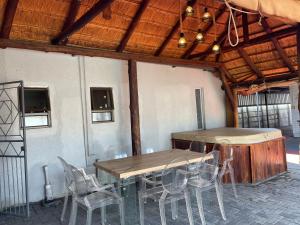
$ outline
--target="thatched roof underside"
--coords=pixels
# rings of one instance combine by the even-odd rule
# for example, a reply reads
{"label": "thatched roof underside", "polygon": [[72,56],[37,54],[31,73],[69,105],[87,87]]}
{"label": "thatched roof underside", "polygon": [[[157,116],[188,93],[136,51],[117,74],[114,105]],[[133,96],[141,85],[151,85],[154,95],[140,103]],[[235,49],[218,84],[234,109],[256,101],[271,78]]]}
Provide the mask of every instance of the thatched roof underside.
{"label": "thatched roof underside", "polygon": [[[67,18],[72,0],[19,0],[8,39],[48,43],[60,33]],[[122,40],[140,5],[143,0],[116,0],[111,3],[111,19],[106,19],[100,14],[75,33],[70,36],[66,45],[96,48],[115,51]],[[123,52],[140,53],[154,55],[179,19],[179,0],[150,0],[127,43]],[[270,38],[268,41],[248,47],[242,48],[250,58],[255,67],[260,71],[263,77],[268,77],[276,75],[285,75],[292,72],[273,43]],[[228,72],[232,82],[250,81],[259,78],[256,73],[242,56],[237,49],[222,52],[219,58],[213,54],[209,54],[201,60],[214,61],[219,60]],[[199,21],[197,14],[192,17],[187,17],[183,22],[183,28],[188,41],[188,48],[182,49],[177,47],[179,32],[178,28],[159,56],[181,58],[193,42],[199,26]],[[211,26],[205,34],[205,42],[196,46],[191,55],[205,52],[212,46],[216,33],[219,38],[227,28],[228,12],[226,8],[217,19],[215,26]],[[295,71],[297,67],[296,35],[294,33],[277,38],[279,44]],[[263,26],[258,25],[258,15],[248,15],[249,40],[268,33]],[[203,11],[205,3],[208,4],[210,13],[218,12],[225,5],[218,1],[208,0],[196,1]],[[271,32],[287,28],[292,26],[273,18],[265,18]],[[81,0],[79,9],[75,21],[87,12],[99,0]],[[242,16],[238,14],[237,18],[240,41],[244,42],[243,33]],[[4,13],[8,0],[0,0],[0,24],[3,23]],[[208,25],[201,22],[200,27],[205,31]],[[227,37],[223,43],[223,48],[229,45]],[[199,60],[199,58],[193,58],[192,60]]]}

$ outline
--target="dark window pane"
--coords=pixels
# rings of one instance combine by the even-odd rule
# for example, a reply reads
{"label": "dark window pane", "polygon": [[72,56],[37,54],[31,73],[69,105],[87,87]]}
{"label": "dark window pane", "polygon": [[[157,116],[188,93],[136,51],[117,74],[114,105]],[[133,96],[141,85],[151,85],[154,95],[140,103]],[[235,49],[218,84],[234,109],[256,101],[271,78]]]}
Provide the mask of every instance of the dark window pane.
{"label": "dark window pane", "polygon": [[25,111],[25,113],[35,113],[46,112],[50,111],[50,106],[48,93],[48,89],[43,89],[25,88],[24,91]]}
{"label": "dark window pane", "polygon": [[113,107],[112,89],[110,88],[91,88],[91,106],[92,110],[113,110],[114,106]]}

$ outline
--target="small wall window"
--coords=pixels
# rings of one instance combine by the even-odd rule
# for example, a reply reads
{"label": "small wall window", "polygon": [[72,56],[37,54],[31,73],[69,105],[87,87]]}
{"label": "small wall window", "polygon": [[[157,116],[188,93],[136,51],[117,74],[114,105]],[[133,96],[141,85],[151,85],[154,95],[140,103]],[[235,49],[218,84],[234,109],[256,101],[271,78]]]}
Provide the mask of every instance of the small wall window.
{"label": "small wall window", "polygon": [[91,89],[90,87],[91,101],[92,121],[93,123],[102,122],[113,122],[114,120],[114,116],[113,112],[114,108],[112,90],[112,88],[108,88],[92,87]]}
{"label": "small wall window", "polygon": [[[51,126],[50,105],[49,94],[48,88],[26,88],[25,86],[24,90],[24,94],[25,114],[25,127],[28,128],[49,127]],[[19,98],[22,98],[21,97],[21,92],[19,92]],[[21,120],[21,127],[23,127],[23,124]],[[23,102],[20,99],[19,103]]]}

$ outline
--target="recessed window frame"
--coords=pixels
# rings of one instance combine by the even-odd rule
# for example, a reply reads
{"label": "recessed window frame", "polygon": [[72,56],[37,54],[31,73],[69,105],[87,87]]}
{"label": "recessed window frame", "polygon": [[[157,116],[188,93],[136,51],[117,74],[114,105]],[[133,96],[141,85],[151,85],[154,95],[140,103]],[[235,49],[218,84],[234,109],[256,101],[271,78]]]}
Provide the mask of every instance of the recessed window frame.
{"label": "recessed window frame", "polygon": [[[50,91],[49,93],[49,87],[24,87],[24,99],[25,109],[26,111],[25,92],[28,91],[46,91],[47,95],[47,105],[46,112],[30,112],[30,113],[25,111],[25,119],[26,121],[26,117],[45,116],[47,116],[47,125],[26,126],[24,127],[27,129],[31,129],[48,128],[52,127],[51,112]],[[20,98],[21,98],[21,91],[19,88],[19,105],[22,102]],[[21,116],[20,119],[20,128],[23,128],[23,121]],[[19,108],[21,110],[22,108],[21,104]],[[20,113],[22,113],[21,111]]]}
{"label": "recessed window frame", "polygon": [[[91,120],[93,124],[115,122],[114,113],[114,105],[113,92],[113,88],[111,87],[90,87],[90,91],[91,115]],[[97,109],[94,107],[96,107],[94,99],[95,97],[93,92],[98,90],[103,91],[107,91],[108,98],[109,100],[109,104],[107,108],[101,109]],[[94,119],[93,115],[97,113],[110,113],[110,120],[94,120]]]}

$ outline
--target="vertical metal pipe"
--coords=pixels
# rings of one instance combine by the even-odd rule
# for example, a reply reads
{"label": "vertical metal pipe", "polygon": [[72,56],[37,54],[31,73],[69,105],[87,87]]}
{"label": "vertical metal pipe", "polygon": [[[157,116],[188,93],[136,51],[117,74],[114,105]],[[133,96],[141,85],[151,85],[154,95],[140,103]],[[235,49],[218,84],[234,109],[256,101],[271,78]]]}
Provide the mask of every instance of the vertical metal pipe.
{"label": "vertical metal pipe", "polygon": [[261,126],[260,121],[259,106],[259,99],[258,92],[256,92],[256,99],[257,113],[258,126],[260,129]]}
{"label": "vertical metal pipe", "polygon": [[29,202],[28,183],[28,174],[27,149],[26,137],[25,118],[25,108],[24,104],[25,100],[24,95],[24,83],[22,80],[20,84],[21,86],[21,97],[22,105],[21,103],[22,109],[21,108],[22,114],[23,130],[23,151],[24,159],[23,157],[24,162],[25,188],[26,207],[26,216],[29,217],[30,215],[29,206]]}
{"label": "vertical metal pipe", "polygon": [[269,128],[270,127],[269,123],[269,119],[268,104],[268,99],[267,92],[265,92],[265,99],[266,113],[267,127]]}

